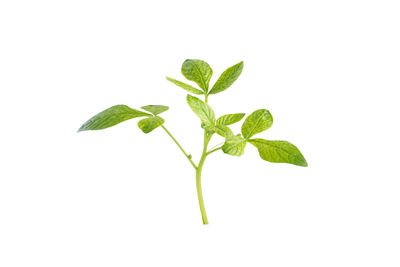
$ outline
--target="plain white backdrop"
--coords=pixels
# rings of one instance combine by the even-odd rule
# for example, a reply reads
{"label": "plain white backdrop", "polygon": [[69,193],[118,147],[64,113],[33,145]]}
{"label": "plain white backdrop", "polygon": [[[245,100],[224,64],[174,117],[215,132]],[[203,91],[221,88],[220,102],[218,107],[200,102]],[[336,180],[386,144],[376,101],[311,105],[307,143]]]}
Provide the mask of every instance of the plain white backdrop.
{"label": "plain white backdrop", "polygon": [[[298,266],[400,266],[400,176],[399,168],[400,10],[398,1],[83,1],[4,1],[0,1],[0,104],[1,120],[0,143],[0,267],[53,266],[271,266],[275,267]],[[256,109],[268,108],[274,117],[273,128],[257,136],[274,140],[287,140],[297,145],[309,163],[309,168],[269,163],[260,159],[255,148],[248,144],[244,156],[238,158],[219,153],[212,154],[206,161],[203,174],[203,191],[210,224],[203,227],[196,195],[194,171],[179,150],[160,128],[146,135],[137,128],[135,119],[102,131],[76,133],[81,124],[93,115],[115,104],[125,104],[135,108],[152,103],[171,106],[164,116],[166,125],[197,162],[201,151],[202,133],[198,120],[186,104],[184,91],[165,80],[166,75],[183,80],[179,67],[186,58],[204,59],[214,68],[213,84],[224,69],[242,60],[245,65],[241,77],[231,88],[208,99],[218,115],[236,112],[250,113]],[[222,142],[217,136],[212,143]]]}

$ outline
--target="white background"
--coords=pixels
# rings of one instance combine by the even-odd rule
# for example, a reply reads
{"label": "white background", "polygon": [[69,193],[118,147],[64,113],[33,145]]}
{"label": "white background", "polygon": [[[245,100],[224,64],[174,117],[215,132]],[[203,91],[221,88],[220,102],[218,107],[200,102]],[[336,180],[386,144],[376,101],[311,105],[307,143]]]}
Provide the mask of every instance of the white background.
{"label": "white background", "polygon": [[[399,120],[400,22],[398,1],[37,1],[13,1],[0,1],[0,112],[1,116],[0,147],[0,267],[23,266],[275,266],[400,266],[400,229]],[[132,120],[103,131],[76,133],[79,126],[94,114],[115,104],[126,104],[134,108],[149,104],[163,104],[171,107],[164,115],[165,124],[197,161],[201,150],[202,134],[198,119],[186,105],[185,91],[164,80],[167,75],[181,80],[180,67],[185,58],[199,58],[207,61],[214,68],[213,84],[224,69],[242,60],[246,63],[241,77],[231,88],[208,99],[218,115],[236,112],[250,113],[259,108],[268,108],[274,117],[273,128],[257,136],[274,140],[288,140],[299,147],[309,163],[309,168],[269,163],[260,159],[255,148],[248,144],[244,157],[237,158],[219,153],[212,154],[205,162],[203,184],[205,202],[210,224],[202,226],[196,194],[194,171],[179,150],[160,128],[145,136],[137,127],[137,120]]]}

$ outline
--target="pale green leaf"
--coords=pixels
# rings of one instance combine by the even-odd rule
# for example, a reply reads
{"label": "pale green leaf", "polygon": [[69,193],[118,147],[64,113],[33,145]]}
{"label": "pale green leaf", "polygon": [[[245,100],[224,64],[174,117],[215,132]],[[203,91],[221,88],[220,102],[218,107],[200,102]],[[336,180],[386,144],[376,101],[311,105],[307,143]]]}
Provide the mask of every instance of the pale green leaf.
{"label": "pale green leaf", "polygon": [[147,134],[164,123],[164,119],[160,117],[156,116],[154,116],[152,117],[146,118],[141,120],[138,122],[138,126],[143,132]]}
{"label": "pale green leaf", "polygon": [[212,125],[211,126],[215,125],[215,116],[214,112],[210,106],[206,103],[196,97],[189,95],[187,95],[187,102],[194,113],[200,118],[201,122],[208,126]]}
{"label": "pale green leaf", "polygon": [[221,75],[210,91],[209,94],[215,94],[223,91],[230,87],[233,83],[237,80],[241,73],[244,65],[243,61],[225,70]]}
{"label": "pale green leaf", "polygon": [[268,129],[272,126],[273,120],[272,116],[268,110],[264,109],[260,109],[255,111],[247,117],[242,126],[241,130],[243,137],[247,139],[258,133],[262,132]]}
{"label": "pale green leaf", "polygon": [[249,142],[254,145],[258,149],[260,157],[265,160],[270,162],[277,163],[288,163],[304,167],[308,166],[307,162],[297,147],[290,143],[286,141],[272,141],[261,139],[250,139]]}
{"label": "pale green leaf", "polygon": [[230,125],[235,123],[241,120],[245,115],[245,113],[237,113],[235,114],[230,114],[224,115],[217,119],[217,124],[226,125]]}
{"label": "pale green leaf", "polygon": [[233,135],[229,136],[227,136],[224,144],[222,147],[223,152],[227,154],[237,156],[241,156],[244,152],[244,151],[246,144],[246,140],[239,136]]}
{"label": "pale green leaf", "polygon": [[169,81],[182,88],[185,90],[194,94],[200,95],[204,94],[204,92],[192,86],[177,80],[167,77],[166,77],[168,81]]}
{"label": "pale green leaf", "polygon": [[160,105],[149,105],[141,107],[143,109],[155,115],[157,115],[168,110],[169,108],[168,106]]}
{"label": "pale green leaf", "polygon": [[215,133],[215,126],[213,125],[207,124],[203,124],[202,122],[202,128],[208,133],[206,134],[213,135],[211,134]]}
{"label": "pale green leaf", "polygon": [[228,126],[220,124],[217,124],[214,128],[216,133],[223,137],[227,137],[228,136],[234,135],[232,131]]}
{"label": "pale green leaf", "polygon": [[188,80],[196,82],[202,90],[203,88],[204,92],[208,92],[209,84],[210,80],[213,73],[213,71],[209,65],[209,64],[204,61],[200,60],[192,59],[186,59],[182,65],[182,70],[181,68],[182,73]]}
{"label": "pale green leaf", "polygon": [[127,120],[138,117],[151,116],[150,114],[137,110],[131,108],[125,105],[115,105],[99,113],[91,118],[87,121],[79,128],[78,132],[82,131],[91,130],[97,130],[104,129],[110,127]]}

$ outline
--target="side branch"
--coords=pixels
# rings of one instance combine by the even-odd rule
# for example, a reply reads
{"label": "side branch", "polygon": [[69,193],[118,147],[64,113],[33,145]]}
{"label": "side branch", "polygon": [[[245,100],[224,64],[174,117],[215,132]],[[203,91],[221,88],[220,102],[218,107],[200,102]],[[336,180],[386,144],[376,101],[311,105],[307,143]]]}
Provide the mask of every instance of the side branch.
{"label": "side branch", "polygon": [[208,155],[212,153],[221,149],[222,149],[222,146],[211,150],[206,153],[206,155]]}
{"label": "side branch", "polygon": [[164,130],[171,138],[176,144],[180,149],[189,161],[194,168],[197,169],[197,167],[194,163],[191,158],[191,155],[188,155],[182,147],[169,131],[166,129],[164,125],[161,125],[161,126]]}

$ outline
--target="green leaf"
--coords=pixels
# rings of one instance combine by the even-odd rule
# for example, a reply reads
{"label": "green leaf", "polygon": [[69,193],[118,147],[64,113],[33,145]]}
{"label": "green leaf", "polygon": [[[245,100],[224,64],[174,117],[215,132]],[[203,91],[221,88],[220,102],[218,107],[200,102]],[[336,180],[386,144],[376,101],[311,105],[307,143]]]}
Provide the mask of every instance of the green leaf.
{"label": "green leaf", "polygon": [[205,124],[206,126],[215,125],[215,116],[214,112],[210,106],[206,103],[196,97],[189,95],[187,95],[187,102],[194,113],[200,118],[201,122]]}
{"label": "green leaf", "polygon": [[138,122],[138,126],[143,132],[147,134],[164,123],[164,119],[160,117],[156,116],[154,116],[152,117],[146,118],[141,120]]}
{"label": "green leaf", "polygon": [[182,73],[188,80],[196,82],[199,86],[201,88],[206,92],[208,91],[209,85],[210,80],[213,73],[213,71],[209,65],[209,64],[204,61],[200,60],[192,59],[188,59],[183,62],[182,69],[181,68]]}
{"label": "green leaf", "polygon": [[206,131],[208,135],[211,135],[215,133],[215,127],[216,126],[212,125],[207,124],[207,125],[202,123],[202,128]]}
{"label": "green leaf", "polygon": [[204,92],[192,86],[177,80],[167,77],[166,77],[168,81],[169,81],[182,88],[185,90],[194,94],[200,95],[204,94]]}
{"label": "green leaf", "polygon": [[237,80],[241,73],[244,65],[243,61],[225,70],[221,75],[210,91],[209,94],[215,94],[223,91],[230,87],[233,83]]}
{"label": "green leaf", "polygon": [[169,108],[168,106],[160,105],[149,105],[141,107],[143,109],[155,115],[157,115],[168,110]]}
{"label": "green leaf", "polygon": [[237,113],[235,114],[230,114],[224,115],[217,119],[217,124],[226,125],[230,125],[235,123],[241,120],[245,115],[245,113]]}
{"label": "green leaf", "polygon": [[255,111],[247,117],[242,126],[241,130],[243,137],[247,139],[258,133],[262,132],[268,129],[272,126],[273,120],[272,116],[268,110],[264,109],[260,109]]}
{"label": "green leaf", "polygon": [[308,166],[307,162],[297,147],[290,143],[286,141],[272,141],[261,139],[250,139],[249,142],[254,145],[258,149],[260,157],[265,160],[270,162],[277,163],[288,163],[304,167]]}
{"label": "green leaf", "polygon": [[151,116],[150,114],[137,110],[131,108],[125,105],[115,105],[99,113],[91,118],[87,121],[79,128],[78,132],[82,131],[93,130],[97,130],[104,129],[110,127],[127,120],[138,117]]}
{"label": "green leaf", "polygon": [[223,137],[227,137],[228,136],[234,135],[232,131],[228,126],[220,124],[217,124],[214,128],[216,133]]}
{"label": "green leaf", "polygon": [[241,156],[244,152],[244,151],[246,144],[246,140],[239,136],[231,135],[233,136],[227,136],[224,144],[222,147],[223,152],[227,154],[237,156]]}

